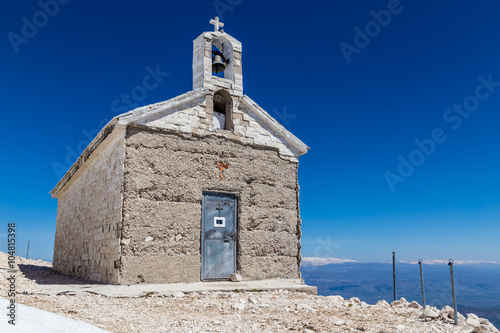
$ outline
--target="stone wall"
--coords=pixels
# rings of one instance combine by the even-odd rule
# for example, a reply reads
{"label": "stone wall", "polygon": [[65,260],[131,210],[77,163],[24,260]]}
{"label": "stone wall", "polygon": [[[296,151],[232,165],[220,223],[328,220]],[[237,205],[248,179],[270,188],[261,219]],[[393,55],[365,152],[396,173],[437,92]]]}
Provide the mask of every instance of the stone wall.
{"label": "stone wall", "polygon": [[102,282],[119,283],[119,273],[114,264],[119,258],[120,254],[119,243],[119,234],[122,212],[122,195],[124,148],[124,130],[115,129],[99,146],[58,194],[57,228],[55,237],[53,265],[54,269],[62,273]]}
{"label": "stone wall", "polygon": [[[242,143],[237,138],[233,139],[212,135],[183,134],[165,130],[153,130],[144,126],[134,126],[127,129],[125,148],[125,165],[122,238],[121,243],[122,264],[121,283],[163,283],[200,281],[201,263],[200,251],[201,241],[201,207],[203,190],[223,191],[235,193],[238,199],[238,221],[239,227],[238,250],[238,271],[245,279],[300,278],[299,268],[300,254],[300,223],[298,209],[297,163],[283,159],[275,148],[264,148]],[[229,164],[229,168],[225,170],[223,180],[219,181],[219,169],[213,165],[221,160]]]}

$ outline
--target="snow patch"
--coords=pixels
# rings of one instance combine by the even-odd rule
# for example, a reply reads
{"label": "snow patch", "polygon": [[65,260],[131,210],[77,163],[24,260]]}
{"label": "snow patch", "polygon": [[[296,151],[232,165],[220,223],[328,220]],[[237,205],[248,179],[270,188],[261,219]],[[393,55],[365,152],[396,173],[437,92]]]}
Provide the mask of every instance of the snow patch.
{"label": "snow patch", "polygon": [[[75,333],[104,333],[108,332],[97,327],[83,322],[74,320],[69,318],[57,315],[53,313],[41,310],[16,303],[16,315],[15,326],[8,323],[7,320],[7,316],[3,315],[0,321],[0,331],[5,333],[9,332],[44,333],[48,332],[55,333],[64,333],[68,332]],[[2,313],[6,312],[6,307],[10,304],[8,299],[0,298],[0,308],[5,310]]]}

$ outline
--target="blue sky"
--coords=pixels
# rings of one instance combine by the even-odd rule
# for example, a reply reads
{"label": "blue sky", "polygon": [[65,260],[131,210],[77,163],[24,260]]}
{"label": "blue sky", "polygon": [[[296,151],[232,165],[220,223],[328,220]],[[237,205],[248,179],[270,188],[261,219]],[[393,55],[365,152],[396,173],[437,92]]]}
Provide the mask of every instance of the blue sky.
{"label": "blue sky", "polygon": [[166,100],[191,90],[192,41],[202,32],[214,28],[207,22],[217,14],[226,25],[223,29],[243,43],[244,91],[312,149],[300,159],[301,213],[303,220],[302,255],[382,261],[389,261],[394,250],[401,260],[431,259],[500,260],[500,179],[499,132],[500,106],[500,78],[499,1],[470,2],[445,0],[431,3],[424,1],[319,1],[270,3],[261,1],[227,0],[189,2],[60,0],[41,2],[4,1],[0,4],[1,56],[0,95],[2,106],[0,170],[3,177],[0,195],[0,250],[5,251],[7,221],[17,221],[19,254],[25,255],[27,241],[31,241],[30,257],[51,259],[58,202],[48,194],[95,132],[125,104],[116,103],[140,84],[149,70],[158,68],[164,75],[156,88],[132,102],[143,105]]}

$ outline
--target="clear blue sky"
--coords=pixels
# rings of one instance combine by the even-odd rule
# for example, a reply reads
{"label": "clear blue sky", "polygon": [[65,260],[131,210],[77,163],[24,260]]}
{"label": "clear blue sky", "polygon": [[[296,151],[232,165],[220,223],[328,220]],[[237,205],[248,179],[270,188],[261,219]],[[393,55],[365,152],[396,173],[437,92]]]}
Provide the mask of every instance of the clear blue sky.
{"label": "clear blue sky", "polygon": [[[35,1],[4,1],[0,4],[1,56],[0,97],[2,110],[1,133],[0,250],[5,251],[6,222],[13,220],[18,224],[19,254],[25,255],[27,241],[31,240],[31,256],[51,260],[58,202],[48,194],[60,178],[53,166],[68,168],[88,142],[85,131],[93,133],[117,112],[111,103],[141,84],[149,66],[170,74],[136,104],[144,105],[165,100],[191,90],[192,39],[213,28],[207,21],[219,13],[226,32],[243,42],[244,91],[312,149],[300,159],[301,213],[303,220],[303,255],[389,261],[393,250],[402,260],[429,259],[500,260],[500,158],[499,153],[500,83],[500,2],[491,0],[478,2],[445,0],[437,2],[419,1],[285,1],[278,3],[245,0],[195,1],[62,1],[58,8],[47,6],[53,17],[39,13],[43,8]],[[34,22],[39,26],[35,31],[28,26]],[[427,144],[420,149],[414,140]]]}

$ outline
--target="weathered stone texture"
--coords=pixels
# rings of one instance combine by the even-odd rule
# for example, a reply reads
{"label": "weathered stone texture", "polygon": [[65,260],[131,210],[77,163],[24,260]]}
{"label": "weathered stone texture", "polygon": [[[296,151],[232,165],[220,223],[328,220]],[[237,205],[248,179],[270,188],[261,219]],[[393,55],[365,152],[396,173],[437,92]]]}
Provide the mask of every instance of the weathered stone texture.
{"label": "weathered stone texture", "polygon": [[163,254],[151,254],[147,256],[122,256],[122,263],[123,267],[122,272],[123,279],[122,283],[160,283],[183,282],[192,282],[200,280],[200,267],[201,255],[186,256],[182,255],[174,256],[170,256]]}
{"label": "weathered stone texture", "polygon": [[272,255],[266,256],[256,256],[240,254],[238,260],[239,273],[244,277],[249,277],[256,280],[274,278],[295,278],[299,277],[298,269],[299,270],[297,258],[296,257]]}
{"label": "weathered stone texture", "polygon": [[114,263],[120,256],[118,231],[121,221],[124,150],[124,131],[115,130],[90,156],[73,177],[75,180],[67,183],[58,197],[57,225],[55,239],[53,265],[54,269],[62,273],[102,282],[119,283],[118,269],[114,268]]}
{"label": "weathered stone texture", "polygon": [[[203,190],[231,192],[237,194],[239,235],[238,246],[238,270],[245,279],[288,278],[299,278],[299,254],[297,184],[297,172],[298,164],[281,158],[276,149],[263,149],[223,137],[187,135],[150,130],[144,127],[129,127],[126,134],[122,246],[122,262],[121,283],[159,283],[199,281],[201,268],[200,248],[201,244],[201,200]],[[219,170],[213,165],[221,160],[229,164],[229,168],[224,170],[223,181],[219,181]]]}

